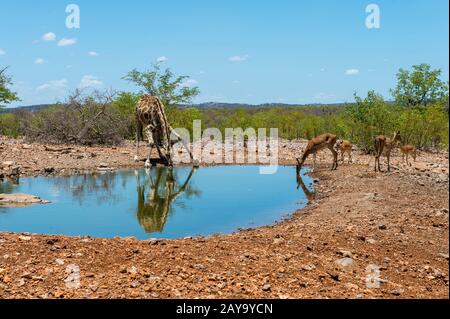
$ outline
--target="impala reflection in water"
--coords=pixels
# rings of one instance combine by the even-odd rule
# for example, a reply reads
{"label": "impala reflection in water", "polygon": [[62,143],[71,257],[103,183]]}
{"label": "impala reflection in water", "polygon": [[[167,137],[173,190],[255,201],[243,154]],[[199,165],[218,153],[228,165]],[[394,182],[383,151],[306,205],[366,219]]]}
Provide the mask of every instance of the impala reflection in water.
{"label": "impala reflection in water", "polygon": [[280,166],[275,174],[267,175],[259,174],[260,166],[215,166],[196,169],[189,167],[178,167],[171,169],[166,167],[137,170],[126,170],[69,176],[22,178],[17,185],[7,182],[0,183],[0,192],[9,193],[23,193],[35,195],[52,202],[46,205],[36,205],[23,208],[12,208],[0,207],[0,231],[101,237],[105,238],[134,236],[140,239],[154,238],[181,238],[189,236],[205,236],[220,233],[230,233],[242,228],[251,228],[272,224],[305,205],[311,195],[312,187],[311,178],[304,175],[303,169],[300,175],[301,180],[295,179],[296,168]]}

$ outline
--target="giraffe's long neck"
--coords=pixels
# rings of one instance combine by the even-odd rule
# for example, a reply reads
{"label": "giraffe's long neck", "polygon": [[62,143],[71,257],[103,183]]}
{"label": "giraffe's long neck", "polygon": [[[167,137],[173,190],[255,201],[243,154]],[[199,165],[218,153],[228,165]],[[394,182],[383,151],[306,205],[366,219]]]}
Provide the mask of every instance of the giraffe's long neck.
{"label": "giraffe's long neck", "polygon": [[169,148],[170,146],[170,134],[171,128],[169,122],[168,122],[164,107],[164,106],[159,98],[158,97],[157,102],[158,110],[164,122],[164,128],[167,140],[169,144]]}

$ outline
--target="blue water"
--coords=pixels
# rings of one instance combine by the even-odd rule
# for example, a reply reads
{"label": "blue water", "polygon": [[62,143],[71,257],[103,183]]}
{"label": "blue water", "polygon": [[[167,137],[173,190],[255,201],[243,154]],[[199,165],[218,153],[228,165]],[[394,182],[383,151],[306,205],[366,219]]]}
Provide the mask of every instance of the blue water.
{"label": "blue water", "polygon": [[6,182],[0,183],[0,193],[25,193],[35,195],[52,202],[45,205],[35,205],[22,208],[12,208],[0,207],[0,232],[27,232],[43,234],[54,234],[101,237],[106,238],[132,236],[142,239],[153,238],[174,238],[232,232],[242,228],[251,228],[271,224],[306,204],[308,200],[302,189],[312,190],[312,180],[303,174],[303,188],[297,184],[295,167],[279,167],[277,173],[270,175],[260,175],[258,166],[218,166],[193,170],[189,167],[174,168],[172,171],[166,168],[153,168],[149,170],[129,170],[65,177],[46,177],[24,178],[16,185]]}

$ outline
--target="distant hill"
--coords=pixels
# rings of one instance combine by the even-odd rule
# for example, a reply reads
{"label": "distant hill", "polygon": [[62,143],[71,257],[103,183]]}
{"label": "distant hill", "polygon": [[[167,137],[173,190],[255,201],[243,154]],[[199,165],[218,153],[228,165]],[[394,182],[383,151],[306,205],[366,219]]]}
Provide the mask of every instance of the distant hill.
{"label": "distant hill", "polygon": [[6,108],[0,109],[0,112],[9,113],[13,113],[19,111],[27,111],[36,112],[52,106],[54,106],[54,104],[41,104],[39,105],[34,105],[26,106],[11,108]]}
{"label": "distant hill", "polygon": [[325,104],[298,104],[276,103],[250,104],[242,103],[233,103],[211,102],[205,102],[207,103],[193,104],[189,105],[185,104],[178,105],[183,108],[191,107],[195,107],[201,109],[222,109],[245,108],[261,108],[282,107],[328,107],[332,106],[335,107],[347,105],[345,103]]}
{"label": "distant hill", "polygon": [[[257,109],[261,108],[282,107],[338,107],[346,105],[345,103],[325,104],[297,104],[275,103],[252,104],[240,103],[235,103],[213,102],[204,102],[206,103],[194,104],[180,104],[179,107],[184,108],[194,107],[201,109],[227,109],[246,108]],[[21,111],[27,111],[36,112],[55,105],[53,104],[41,104],[39,105],[35,105],[25,106],[13,108],[8,108],[0,109],[0,112],[11,113]]]}

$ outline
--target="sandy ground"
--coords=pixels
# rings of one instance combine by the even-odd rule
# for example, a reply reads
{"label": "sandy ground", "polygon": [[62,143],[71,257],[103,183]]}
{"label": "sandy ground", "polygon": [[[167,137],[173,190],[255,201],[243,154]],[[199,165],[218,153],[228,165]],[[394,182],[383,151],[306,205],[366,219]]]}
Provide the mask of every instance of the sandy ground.
{"label": "sandy ground", "polygon": [[[354,152],[354,163],[340,165],[337,171],[330,171],[330,155],[324,151],[318,158],[318,164],[313,174],[316,191],[307,207],[275,225],[241,231],[234,234],[177,240],[154,240],[140,241],[133,238],[104,239],[8,233],[0,233],[0,298],[277,298],[448,298],[449,214],[448,153],[421,153],[412,167],[403,164],[398,154],[393,154],[393,172],[374,173],[368,156]],[[132,161],[133,149],[131,144],[115,148],[64,146],[58,146],[59,150],[46,150],[44,145],[26,144],[19,140],[4,139],[0,144],[0,163],[9,162],[3,170],[3,175],[14,166],[19,167],[23,176],[47,174],[67,174],[99,169],[143,166]],[[305,141],[281,142],[279,158],[281,164],[292,164]]]}

